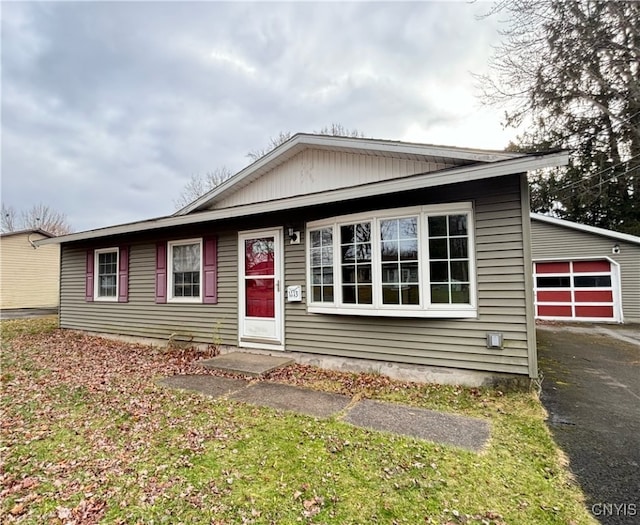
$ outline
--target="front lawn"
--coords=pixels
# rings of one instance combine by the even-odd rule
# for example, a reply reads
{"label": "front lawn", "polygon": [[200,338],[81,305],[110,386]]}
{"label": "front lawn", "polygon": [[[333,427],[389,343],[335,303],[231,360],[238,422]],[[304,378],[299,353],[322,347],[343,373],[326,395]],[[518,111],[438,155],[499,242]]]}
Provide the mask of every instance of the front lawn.
{"label": "front lawn", "polygon": [[206,373],[190,364],[193,355],[109,340],[56,329],[53,317],[44,320],[2,321],[2,378],[0,523],[97,523],[272,524],[323,523],[346,524],[396,523],[417,524],[592,524],[579,489],[573,484],[544,423],[544,411],[534,394],[395,382],[378,375],[335,373],[299,366],[271,374],[267,379],[348,394],[487,418],[492,426],[492,438],[486,451],[477,454],[442,445],[355,428],[336,419],[322,420],[169,389],[155,384],[160,377],[183,373]]}

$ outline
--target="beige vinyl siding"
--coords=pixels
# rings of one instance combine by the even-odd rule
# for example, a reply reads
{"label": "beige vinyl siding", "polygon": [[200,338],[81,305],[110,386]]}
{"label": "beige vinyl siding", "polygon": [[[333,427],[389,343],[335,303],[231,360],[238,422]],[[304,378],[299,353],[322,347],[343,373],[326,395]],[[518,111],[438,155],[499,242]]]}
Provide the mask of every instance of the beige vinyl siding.
{"label": "beige vinyl siding", "polygon": [[[556,225],[532,219],[532,259],[566,259],[592,257],[608,257],[620,264],[622,301],[624,321],[640,322],[640,246],[619,240]],[[620,247],[620,254],[613,254],[612,249],[617,243]]]}
{"label": "beige vinyl siding", "polygon": [[214,204],[216,209],[313,193],[340,188],[348,186],[354,186],[452,167],[452,164],[429,162],[422,160],[413,160],[313,149],[309,149],[300,153],[235,193]]}
{"label": "beige vinyl siding", "polygon": [[29,240],[36,241],[46,237],[38,233],[25,233],[21,234],[8,235],[0,237],[0,251],[1,255],[0,270],[0,293],[1,299],[0,308],[4,309],[21,308],[53,308],[58,306],[59,292],[60,245],[49,245],[34,249]]}
{"label": "beige vinyl siding", "polygon": [[218,235],[218,304],[213,304],[155,303],[156,242],[130,244],[129,299],[128,303],[106,302],[85,302],[85,265],[86,249],[63,246],[61,279],[62,285],[60,316],[60,327],[132,336],[167,339],[171,337],[177,340],[190,340],[203,343],[212,343],[216,334],[220,336],[224,345],[235,345],[237,341],[237,235],[233,232]]}
{"label": "beige vinyl siding", "polygon": [[[525,272],[529,270],[529,261],[525,262],[522,235],[522,212],[518,175],[501,180],[501,185],[490,184],[486,194],[475,199],[476,257],[478,281],[478,319],[444,319],[364,317],[307,313],[305,302],[286,304],[286,348],[294,351],[408,363],[521,374],[529,374],[525,290]],[[306,283],[305,266],[305,245],[286,245],[285,286]],[[486,348],[486,334],[490,330],[504,333],[504,350],[490,350]],[[459,200],[469,199],[478,192],[458,193]]]}
{"label": "beige vinyl siding", "polygon": [[[285,286],[303,285],[303,303],[285,303],[285,350],[328,355],[527,375],[536,373],[529,366],[525,277],[530,268],[523,245],[523,212],[521,202],[519,174],[491,181],[455,185],[435,191],[414,192],[409,196],[384,196],[371,205],[376,209],[435,203],[472,201],[474,205],[478,312],[478,318],[454,319],[372,317],[308,313],[306,303],[306,251],[304,234],[299,245],[284,242]],[[85,249],[63,248],[61,323],[63,327],[165,339],[176,333],[182,339],[192,338],[198,342],[211,342],[218,321],[223,344],[237,345],[237,231],[218,233],[218,305],[155,303],[155,240],[131,244],[129,303],[87,303],[84,299]],[[258,227],[277,227],[287,224],[287,215],[276,218],[245,219],[238,229],[249,230]],[[504,333],[504,348],[499,351],[486,349],[486,334],[490,330]],[[330,205],[324,215],[316,209],[310,221],[332,216],[337,208],[342,213],[349,212],[343,207]],[[294,219],[303,226],[306,221],[305,213],[297,211]],[[363,212],[363,202],[353,202]],[[529,211],[524,209],[527,221]]]}

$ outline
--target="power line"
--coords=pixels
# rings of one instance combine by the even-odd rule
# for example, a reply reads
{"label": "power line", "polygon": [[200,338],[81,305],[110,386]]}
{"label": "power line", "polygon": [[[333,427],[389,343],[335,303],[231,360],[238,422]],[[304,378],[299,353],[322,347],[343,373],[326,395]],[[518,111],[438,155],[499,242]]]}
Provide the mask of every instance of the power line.
{"label": "power line", "polygon": [[[572,187],[580,184],[587,180],[614,169],[627,163],[635,159],[640,158],[640,153],[630,158],[625,161],[619,163],[608,167],[594,173],[586,175],[578,181],[575,181],[559,188],[557,188],[557,191],[563,191]],[[621,175],[614,175],[617,176],[623,176]]]}

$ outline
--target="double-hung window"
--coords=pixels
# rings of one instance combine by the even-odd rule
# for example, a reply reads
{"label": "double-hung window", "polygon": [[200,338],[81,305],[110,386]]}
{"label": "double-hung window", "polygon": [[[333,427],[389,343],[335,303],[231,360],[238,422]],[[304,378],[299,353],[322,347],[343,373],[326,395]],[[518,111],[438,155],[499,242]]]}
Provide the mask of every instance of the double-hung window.
{"label": "double-hung window", "polygon": [[474,252],[471,202],[388,210],[337,217],[307,224],[308,240],[308,308],[310,312],[360,315],[442,317],[472,317],[476,315]]}
{"label": "double-hung window", "polygon": [[95,260],[94,266],[95,270],[94,287],[94,299],[100,301],[118,301],[118,266],[119,252],[118,248],[103,249],[95,250],[94,254]]}
{"label": "double-hung window", "polygon": [[202,267],[201,263],[202,239],[193,239],[191,240],[177,241],[168,243],[168,252],[169,300],[173,301],[192,302],[200,302],[202,297]]}

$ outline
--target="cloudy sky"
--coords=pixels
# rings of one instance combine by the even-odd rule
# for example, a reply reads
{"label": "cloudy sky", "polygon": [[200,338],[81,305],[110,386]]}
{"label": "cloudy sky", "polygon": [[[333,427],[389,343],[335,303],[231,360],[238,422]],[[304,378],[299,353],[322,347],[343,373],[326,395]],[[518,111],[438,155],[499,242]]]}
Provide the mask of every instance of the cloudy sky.
{"label": "cloudy sky", "polygon": [[501,129],[502,110],[481,108],[471,73],[483,73],[498,37],[498,18],[477,20],[492,4],[459,2],[359,3],[79,2],[2,2],[2,145],[2,201],[20,210],[42,201],[65,214],[76,231],[171,214],[175,209],[173,201],[193,174],[202,174],[224,165],[235,172],[249,163],[247,152],[265,147],[280,131],[311,132],[335,122],[371,137],[501,150],[516,133]]}

